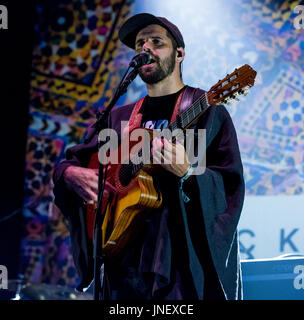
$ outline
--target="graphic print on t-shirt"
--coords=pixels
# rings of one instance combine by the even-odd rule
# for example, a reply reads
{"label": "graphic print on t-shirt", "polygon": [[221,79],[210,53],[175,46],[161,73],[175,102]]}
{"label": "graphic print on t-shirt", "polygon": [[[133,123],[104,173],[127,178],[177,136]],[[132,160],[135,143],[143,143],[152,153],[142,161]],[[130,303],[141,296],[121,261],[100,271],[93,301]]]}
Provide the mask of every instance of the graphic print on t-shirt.
{"label": "graphic print on t-shirt", "polygon": [[164,120],[150,120],[142,123],[143,128],[150,129],[157,129],[162,130],[166,128],[167,128],[168,124],[168,120],[166,119],[162,119]]}
{"label": "graphic print on t-shirt", "polygon": [[147,96],[146,101],[145,99],[144,109],[141,126],[147,129],[162,130],[168,127],[173,112],[177,97],[182,89],[177,92],[172,94],[167,95],[158,97],[153,97]]}

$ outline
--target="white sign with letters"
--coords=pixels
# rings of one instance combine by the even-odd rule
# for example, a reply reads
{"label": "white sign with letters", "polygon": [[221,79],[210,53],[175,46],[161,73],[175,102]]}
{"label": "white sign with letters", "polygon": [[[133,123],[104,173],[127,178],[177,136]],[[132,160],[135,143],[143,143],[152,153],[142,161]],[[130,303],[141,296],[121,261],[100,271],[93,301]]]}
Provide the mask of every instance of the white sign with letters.
{"label": "white sign with letters", "polygon": [[240,250],[242,259],[261,259],[277,257],[286,254],[304,255],[304,195],[299,195],[281,196],[246,196],[244,205],[238,228],[239,232]]}

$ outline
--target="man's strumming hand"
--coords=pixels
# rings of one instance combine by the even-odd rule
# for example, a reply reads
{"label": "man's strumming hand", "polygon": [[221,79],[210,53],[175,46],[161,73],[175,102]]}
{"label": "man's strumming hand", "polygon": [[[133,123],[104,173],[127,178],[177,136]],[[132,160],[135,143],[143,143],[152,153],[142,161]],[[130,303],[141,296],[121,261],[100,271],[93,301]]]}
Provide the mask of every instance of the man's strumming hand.
{"label": "man's strumming hand", "polygon": [[170,143],[167,139],[154,138],[152,142],[152,146],[151,153],[152,153],[153,163],[161,164],[162,167],[167,170],[179,177],[183,177],[188,171],[190,167],[190,163],[186,152],[183,145],[178,142],[175,144]]}

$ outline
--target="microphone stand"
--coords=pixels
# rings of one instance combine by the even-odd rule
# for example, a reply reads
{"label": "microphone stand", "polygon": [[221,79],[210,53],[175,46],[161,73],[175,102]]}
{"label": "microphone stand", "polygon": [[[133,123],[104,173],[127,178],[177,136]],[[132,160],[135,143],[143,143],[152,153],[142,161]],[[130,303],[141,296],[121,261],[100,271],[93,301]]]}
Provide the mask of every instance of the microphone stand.
{"label": "microphone stand", "polygon": [[[103,254],[102,241],[103,236],[102,233],[102,226],[105,214],[101,212],[102,206],[102,200],[106,181],[107,165],[105,167],[105,173],[103,178],[103,173],[104,169],[102,164],[99,162],[98,191],[98,198],[97,207],[95,215],[94,234],[94,241],[93,246],[94,250],[93,254],[94,262],[94,300],[100,300],[101,287],[100,270],[102,265],[104,265],[105,255]],[[138,74],[138,68],[134,68],[127,76],[127,74],[131,66],[129,66],[122,79],[112,99],[106,109],[96,114],[97,120],[92,127],[85,140],[85,144],[87,144],[92,140],[94,136],[99,134],[102,129],[108,128],[108,117],[112,109],[120,97],[126,92],[128,87]],[[103,289],[105,286],[105,276],[103,279]],[[98,141],[98,153],[101,146]]]}

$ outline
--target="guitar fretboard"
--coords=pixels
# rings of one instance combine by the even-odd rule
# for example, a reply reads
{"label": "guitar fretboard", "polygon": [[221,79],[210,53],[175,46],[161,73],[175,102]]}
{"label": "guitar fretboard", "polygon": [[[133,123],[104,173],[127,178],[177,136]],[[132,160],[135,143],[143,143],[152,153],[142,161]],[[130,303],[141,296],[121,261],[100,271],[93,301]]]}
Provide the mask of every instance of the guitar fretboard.
{"label": "guitar fretboard", "polygon": [[169,124],[168,128],[172,131],[176,129],[180,129],[184,130],[195,120],[200,117],[203,112],[209,107],[209,105],[207,101],[207,94],[205,93],[200,97],[189,107],[177,115],[176,119],[170,124]]}

